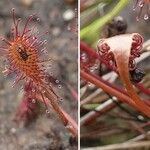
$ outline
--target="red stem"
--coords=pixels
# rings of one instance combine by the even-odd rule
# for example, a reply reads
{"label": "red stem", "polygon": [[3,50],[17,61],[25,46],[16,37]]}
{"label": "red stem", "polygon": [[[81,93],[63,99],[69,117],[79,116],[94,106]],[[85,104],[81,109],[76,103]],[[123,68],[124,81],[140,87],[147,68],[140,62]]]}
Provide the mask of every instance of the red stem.
{"label": "red stem", "polygon": [[131,98],[115,89],[108,85],[102,82],[96,78],[95,77],[94,75],[89,72],[88,73],[82,70],[81,71],[80,73],[81,77],[82,77],[88,81],[92,83],[98,87],[103,89],[104,91],[109,93],[110,94],[115,96],[120,100],[129,104],[138,110],[145,114],[145,115],[150,117],[149,113],[145,110],[146,111],[142,111],[142,109],[138,109],[140,108],[135,104]]}
{"label": "red stem", "polygon": [[140,90],[144,92],[145,94],[150,95],[150,90],[144,87],[145,86],[141,83],[138,83],[134,85]]}
{"label": "red stem", "polygon": [[[72,135],[77,137],[78,135],[78,126],[76,122],[72,119],[70,115],[61,108],[57,102],[57,99],[55,95],[47,89],[48,88],[43,87],[43,91],[44,91],[43,95],[48,98],[46,99],[45,100],[46,104],[52,106],[52,107],[58,115],[60,119],[63,123],[67,130],[68,129],[72,134]],[[36,98],[42,102],[43,102],[42,98],[41,97],[37,95],[37,97]]]}

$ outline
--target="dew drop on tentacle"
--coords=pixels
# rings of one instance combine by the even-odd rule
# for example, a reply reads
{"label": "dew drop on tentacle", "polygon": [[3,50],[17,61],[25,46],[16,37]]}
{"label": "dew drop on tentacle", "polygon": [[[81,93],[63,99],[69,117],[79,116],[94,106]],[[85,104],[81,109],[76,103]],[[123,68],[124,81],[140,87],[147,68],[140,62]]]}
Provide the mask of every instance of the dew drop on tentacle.
{"label": "dew drop on tentacle", "polygon": [[32,103],[36,103],[36,100],[34,99],[32,99]]}
{"label": "dew drop on tentacle", "polygon": [[92,74],[95,70],[93,66],[91,68],[90,66],[90,71]]}
{"label": "dew drop on tentacle", "polygon": [[81,60],[84,64],[85,63],[88,61],[88,57],[86,53],[83,52],[81,55]]}
{"label": "dew drop on tentacle", "polygon": [[149,18],[148,14],[145,14],[144,16],[144,20],[148,20]]}
{"label": "dew drop on tentacle", "polygon": [[62,87],[62,85],[59,84],[58,87],[60,90]]}
{"label": "dew drop on tentacle", "polygon": [[34,89],[32,89],[33,94],[35,92],[37,91]]}
{"label": "dew drop on tentacle", "polygon": [[71,28],[69,24],[67,27],[68,32],[69,31],[71,31]]}
{"label": "dew drop on tentacle", "polygon": [[33,40],[37,39],[34,35],[32,38]]}
{"label": "dew drop on tentacle", "polygon": [[50,112],[47,108],[46,110],[46,114],[48,114],[49,116]]}
{"label": "dew drop on tentacle", "polygon": [[52,76],[53,76],[53,72],[48,73]]}
{"label": "dew drop on tentacle", "polygon": [[141,115],[136,116],[139,118],[137,119],[140,119],[142,121],[146,119]]}
{"label": "dew drop on tentacle", "polygon": [[64,127],[67,129],[70,129],[70,131],[73,127],[74,126],[68,124]]}
{"label": "dew drop on tentacle", "polygon": [[59,83],[59,80],[55,80],[56,83]]}
{"label": "dew drop on tentacle", "polygon": [[88,87],[92,87],[92,83],[89,82],[87,83]]}
{"label": "dew drop on tentacle", "polygon": [[63,98],[62,97],[58,97],[58,101],[62,102],[63,100]]}
{"label": "dew drop on tentacle", "polygon": [[143,0],[142,0],[140,1],[139,2],[139,7],[143,7],[144,5],[144,4]]}
{"label": "dew drop on tentacle", "polygon": [[42,20],[38,17],[36,20],[39,22]]}
{"label": "dew drop on tentacle", "polygon": [[43,95],[45,92],[45,90],[42,90]]}
{"label": "dew drop on tentacle", "polygon": [[94,64],[94,69],[98,69],[99,68],[99,64],[97,63]]}
{"label": "dew drop on tentacle", "polygon": [[137,15],[136,19],[137,23],[139,21],[139,17]]}

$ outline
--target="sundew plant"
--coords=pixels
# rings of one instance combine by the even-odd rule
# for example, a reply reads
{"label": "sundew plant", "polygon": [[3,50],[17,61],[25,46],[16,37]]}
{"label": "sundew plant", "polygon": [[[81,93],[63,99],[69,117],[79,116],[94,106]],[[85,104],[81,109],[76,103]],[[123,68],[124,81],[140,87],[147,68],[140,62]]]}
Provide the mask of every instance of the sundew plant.
{"label": "sundew plant", "polygon": [[[135,136],[143,136],[141,140],[146,139],[147,133],[149,132],[150,104],[149,100],[150,96],[149,71],[150,65],[147,70],[144,65],[144,63],[148,59],[150,54],[149,49],[150,44],[149,41],[149,36],[145,37],[146,33],[143,33],[142,30],[133,29],[134,24],[144,23],[143,29],[147,27],[149,22],[150,10],[149,11],[150,4],[150,0],[139,0],[135,1],[121,0],[114,1],[110,0],[85,1],[81,1],[81,27],[80,36],[81,40],[80,47],[80,57],[81,93],[81,145],[86,147],[91,146],[103,145],[115,143],[124,142],[126,148],[132,147],[132,142],[131,145],[125,144],[129,141],[137,141]],[[129,17],[133,19],[133,24],[127,21]],[[95,142],[90,144],[85,140]],[[116,146],[121,147],[121,144]],[[127,134],[126,131],[130,131]]]}
{"label": "sundew plant", "polygon": [[[24,89],[24,95],[22,103],[18,111],[17,115],[21,118],[31,119],[35,113],[36,107],[36,101],[42,102],[44,104],[46,113],[50,113],[50,107],[55,111],[62,122],[66,128],[73,136],[77,137],[77,124],[70,116],[66,111],[62,109],[58,102],[63,99],[58,94],[54,88],[56,84],[58,89],[62,87],[61,83],[57,78],[53,77],[53,72],[49,72],[47,67],[52,68],[52,58],[46,58],[44,54],[46,54],[46,46],[47,40],[41,40],[44,35],[48,34],[48,32],[42,34],[36,31],[36,26],[30,26],[31,21],[36,18],[36,15],[30,15],[26,21],[22,30],[21,26],[20,28],[21,18],[17,19],[14,7],[11,12],[13,20],[13,26],[12,26],[10,39],[6,39],[1,37],[2,42],[3,42],[0,48],[1,53],[5,61],[5,68],[2,72],[6,75],[15,74],[15,80],[12,87],[17,86],[17,83],[21,81],[24,86],[23,91]],[[48,63],[50,65],[44,65]]]}

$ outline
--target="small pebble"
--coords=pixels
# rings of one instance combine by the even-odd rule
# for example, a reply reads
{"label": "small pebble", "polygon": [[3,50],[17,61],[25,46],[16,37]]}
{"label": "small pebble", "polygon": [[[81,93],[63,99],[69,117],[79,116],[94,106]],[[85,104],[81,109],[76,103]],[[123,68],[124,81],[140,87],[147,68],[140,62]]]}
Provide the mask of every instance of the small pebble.
{"label": "small pebble", "polygon": [[63,18],[65,21],[69,21],[73,19],[75,16],[75,12],[71,9],[66,10],[63,14]]}

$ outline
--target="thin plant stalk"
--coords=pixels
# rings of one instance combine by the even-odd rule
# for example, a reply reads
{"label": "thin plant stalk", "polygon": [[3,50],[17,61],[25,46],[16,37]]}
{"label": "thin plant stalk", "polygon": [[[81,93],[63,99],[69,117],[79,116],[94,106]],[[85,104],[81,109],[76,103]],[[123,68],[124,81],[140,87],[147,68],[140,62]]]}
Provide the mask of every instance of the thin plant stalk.
{"label": "thin plant stalk", "polygon": [[80,72],[81,77],[97,86],[97,87],[101,88],[106,92],[114,96],[115,96],[120,100],[129,104],[146,115],[146,116],[150,117],[150,114],[149,110],[142,108],[138,107],[133,101],[132,99],[125,95],[126,94],[121,93],[115,89],[114,89],[106,84],[97,79],[93,77],[91,73],[88,73],[82,70]]}
{"label": "thin plant stalk", "polygon": [[[52,107],[55,111],[66,128],[67,129],[71,132],[69,133],[72,133],[73,136],[77,137],[78,133],[78,127],[77,123],[73,120],[71,116],[60,107],[57,101],[58,101],[55,95],[45,87],[43,87],[43,92],[44,90],[43,95],[48,99],[45,99],[45,101],[47,105],[52,106]],[[38,99],[43,102],[42,98],[41,97],[40,99],[38,95]]]}

